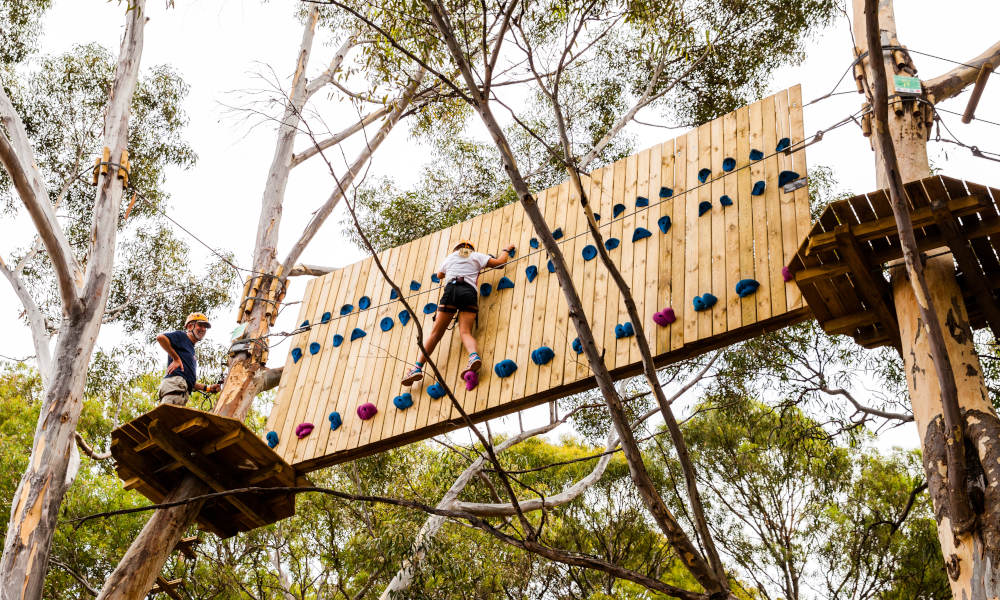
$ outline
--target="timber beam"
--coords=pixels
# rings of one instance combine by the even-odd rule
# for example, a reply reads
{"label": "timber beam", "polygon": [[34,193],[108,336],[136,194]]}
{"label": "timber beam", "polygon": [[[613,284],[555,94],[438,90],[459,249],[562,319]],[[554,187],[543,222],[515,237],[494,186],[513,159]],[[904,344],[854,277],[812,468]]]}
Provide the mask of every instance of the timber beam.
{"label": "timber beam", "polygon": [[163,576],[158,576],[155,584],[148,594],[150,595],[154,595],[162,593],[167,595],[174,600],[182,600],[182,596],[177,592],[177,588],[183,585],[183,579],[166,580]]}

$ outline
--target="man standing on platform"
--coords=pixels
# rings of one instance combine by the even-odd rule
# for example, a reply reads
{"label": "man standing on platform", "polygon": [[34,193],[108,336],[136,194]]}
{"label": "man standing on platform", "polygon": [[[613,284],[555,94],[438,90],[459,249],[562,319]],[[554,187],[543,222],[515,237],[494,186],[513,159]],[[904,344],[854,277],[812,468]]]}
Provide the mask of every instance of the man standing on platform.
{"label": "man standing on platform", "polygon": [[218,384],[206,385],[197,382],[197,363],[194,345],[203,339],[211,326],[206,315],[199,313],[192,313],[186,318],[185,329],[164,333],[157,336],[157,341],[166,352],[169,358],[165,376],[158,389],[159,402],[183,406],[187,403],[192,390],[210,393],[218,393],[222,387]]}

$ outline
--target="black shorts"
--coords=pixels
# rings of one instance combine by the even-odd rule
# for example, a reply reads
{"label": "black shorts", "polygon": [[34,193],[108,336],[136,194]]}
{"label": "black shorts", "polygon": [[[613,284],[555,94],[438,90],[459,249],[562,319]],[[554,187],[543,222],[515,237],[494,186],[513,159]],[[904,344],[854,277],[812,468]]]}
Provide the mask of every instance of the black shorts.
{"label": "black shorts", "polygon": [[438,311],[450,314],[457,312],[464,311],[474,313],[478,313],[478,292],[474,286],[466,282],[459,282],[453,281],[448,283],[445,287],[439,303]]}

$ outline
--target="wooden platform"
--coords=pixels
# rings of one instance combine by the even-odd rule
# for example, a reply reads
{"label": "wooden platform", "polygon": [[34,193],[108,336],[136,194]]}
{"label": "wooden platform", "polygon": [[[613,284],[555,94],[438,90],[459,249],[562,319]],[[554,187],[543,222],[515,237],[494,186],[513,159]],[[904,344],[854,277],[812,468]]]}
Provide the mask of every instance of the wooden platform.
{"label": "wooden platform", "polygon": [[[160,405],[152,411],[116,429],[112,434],[111,450],[119,477],[125,482],[126,489],[134,489],[158,504],[189,474],[196,476],[215,492],[248,487],[290,487],[309,483],[243,424],[236,420],[188,408],[170,405]],[[296,510],[294,494],[238,494],[206,502],[198,518],[199,526],[224,538],[292,516]]]}
{"label": "wooden platform", "polygon": [[[835,202],[827,207],[788,266],[810,309],[827,333],[850,335],[865,348],[898,344],[899,335],[888,276],[888,263],[902,257],[895,220],[885,189]],[[1000,307],[997,302],[997,293],[1000,288],[1000,220],[1000,190],[943,176],[934,176],[905,185],[918,248],[929,256],[950,251],[954,257],[960,286],[963,291],[973,328],[990,327],[996,337],[1000,331]]]}

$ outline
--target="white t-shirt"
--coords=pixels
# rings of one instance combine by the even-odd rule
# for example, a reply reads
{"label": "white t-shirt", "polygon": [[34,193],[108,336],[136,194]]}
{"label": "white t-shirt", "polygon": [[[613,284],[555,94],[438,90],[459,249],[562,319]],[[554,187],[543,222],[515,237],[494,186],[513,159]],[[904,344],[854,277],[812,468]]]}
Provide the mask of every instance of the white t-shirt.
{"label": "white t-shirt", "polygon": [[465,281],[471,284],[478,289],[478,274],[484,268],[491,257],[489,255],[472,251],[467,258],[463,258],[457,250],[447,256],[442,263],[439,272],[445,272],[445,277],[444,282],[447,283],[456,277],[460,277]]}

